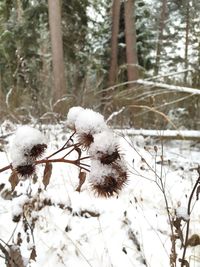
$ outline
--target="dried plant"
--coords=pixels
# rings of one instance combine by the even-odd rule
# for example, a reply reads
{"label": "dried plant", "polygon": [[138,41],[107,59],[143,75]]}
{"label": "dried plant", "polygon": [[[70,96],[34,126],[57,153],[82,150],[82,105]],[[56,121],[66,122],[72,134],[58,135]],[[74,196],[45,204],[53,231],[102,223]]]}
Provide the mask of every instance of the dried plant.
{"label": "dried plant", "polygon": [[[155,157],[155,163],[154,167],[151,166],[145,158],[144,158],[133,144],[129,143],[141,159],[142,164],[141,171],[148,170],[154,174],[156,180],[152,180],[139,173],[136,174],[156,184],[163,196],[169,225],[170,227],[170,237],[171,245],[169,259],[170,266],[173,267],[179,266],[178,263],[182,267],[186,267],[190,266],[189,261],[186,256],[186,251],[189,246],[196,246],[200,244],[200,238],[198,234],[194,234],[189,237],[190,231],[190,219],[193,207],[192,202],[199,200],[200,186],[200,166],[192,169],[197,171],[198,176],[195,183],[192,188],[187,204],[187,208],[184,209],[178,208],[174,210],[169,204],[169,196],[167,192],[166,183],[164,178],[164,174],[163,167],[166,163],[164,159],[163,141],[161,137],[161,155],[158,155],[159,148],[156,146],[153,147],[154,153],[151,154],[151,156]],[[160,164],[161,168],[158,172],[156,165]],[[182,251],[182,257],[179,252],[178,251]],[[159,156],[159,161],[157,160]],[[125,141],[129,142],[128,140]]]}
{"label": "dried plant", "polygon": [[[74,190],[80,192],[84,183],[88,179],[92,189],[101,197],[109,197],[120,193],[127,180],[127,169],[120,151],[117,139],[113,133],[108,127],[102,115],[92,110],[86,109],[79,107],[74,107],[68,112],[67,125],[73,132],[69,135],[63,145],[46,157],[45,153],[48,146],[46,139],[41,132],[36,129],[27,126],[23,126],[18,129],[13,140],[10,151],[10,155],[12,162],[7,166],[0,168],[0,173],[8,170],[12,171],[9,180],[11,187],[11,191],[6,193],[5,199],[18,200],[18,205],[13,215],[12,219],[18,226],[19,222],[23,227],[23,231],[18,232],[15,239],[13,238],[12,245],[7,242],[4,247],[0,242],[0,249],[3,255],[7,267],[24,267],[23,258],[20,249],[23,242],[26,242],[29,248],[29,260],[36,260],[37,254],[34,238],[34,233],[35,225],[38,219],[38,212],[46,206],[53,206],[54,202],[50,199],[42,197],[42,191],[47,190],[50,183],[54,164],[58,163],[71,164],[79,169],[79,174],[77,178],[79,181],[78,187]],[[17,195],[16,187],[21,183],[29,180],[31,185],[38,182],[38,178],[37,174],[38,166],[44,167],[42,179],[43,187],[38,186],[38,192],[32,194],[31,188],[24,194]],[[82,216],[86,216],[85,213],[98,218],[99,214],[89,211],[82,211]],[[72,212],[71,208],[61,203],[56,205],[62,209],[66,209]],[[99,163],[96,175],[93,170],[93,166],[94,162]],[[0,191],[5,187],[2,184]]]}
{"label": "dried plant", "polygon": [[[47,146],[41,133],[35,129],[31,129],[26,126],[18,131],[11,149],[11,157],[14,161],[9,165],[0,169],[1,172],[11,169],[12,173],[9,179],[13,191],[19,182],[21,180],[33,177],[36,172],[36,165],[45,165],[43,179],[44,188],[46,188],[50,182],[53,164],[56,163],[74,164],[80,171],[79,180],[82,182],[77,191],[79,191],[86,178],[86,172],[90,173],[90,165],[86,164],[84,160],[91,158],[99,162],[98,169],[98,177],[89,180],[93,189],[99,188],[99,195],[104,196],[110,196],[120,191],[127,180],[127,171],[120,154],[116,138],[106,124],[102,115],[89,109],[84,109],[80,107],[74,107],[69,110],[67,124],[73,131],[62,147],[58,149],[50,155],[40,159],[43,156]],[[105,175],[104,173],[107,166],[105,165],[109,165],[110,175]],[[76,158],[72,160],[69,156],[76,151],[77,155]],[[88,155],[83,157],[82,155],[86,148]],[[109,140],[104,140],[104,136],[109,136]],[[100,193],[102,187],[104,192],[105,193]],[[37,137],[30,137],[35,134]],[[99,141],[102,144],[99,146]]]}
{"label": "dried plant", "polygon": [[179,259],[180,264],[181,262],[181,267],[188,266],[189,266],[189,262],[185,259],[186,257],[186,253],[188,245],[194,244],[194,242],[191,243],[191,238],[189,238],[190,220],[190,216],[192,211],[191,207],[193,198],[194,198],[196,192],[196,200],[198,200],[199,191],[200,181],[200,166],[198,166],[196,170],[197,170],[198,176],[198,177],[193,187],[188,201],[187,212],[187,213],[189,217],[187,221],[186,222],[186,228],[184,241],[183,246],[183,251],[182,258]]}

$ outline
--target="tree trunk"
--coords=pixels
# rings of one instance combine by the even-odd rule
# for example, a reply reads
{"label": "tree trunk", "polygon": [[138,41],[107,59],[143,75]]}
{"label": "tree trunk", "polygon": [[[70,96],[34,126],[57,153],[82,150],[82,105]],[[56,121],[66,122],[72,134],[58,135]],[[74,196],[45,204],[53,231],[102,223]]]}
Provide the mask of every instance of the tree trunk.
{"label": "tree trunk", "polygon": [[53,94],[53,99],[54,103],[63,97],[66,93],[66,84],[64,71],[64,67],[63,46],[62,38],[61,21],[61,7],[60,0],[48,0],[49,19],[49,23],[51,40],[52,55],[53,67],[53,77],[54,81]]}
{"label": "tree trunk", "polygon": [[163,38],[163,33],[165,25],[166,18],[167,12],[167,0],[162,0],[162,6],[161,10],[159,23],[158,30],[157,48],[156,49],[156,59],[154,71],[154,76],[158,75],[159,72],[160,62],[162,48]]}
{"label": "tree trunk", "polygon": [[117,75],[117,67],[118,49],[118,38],[119,28],[120,10],[120,0],[113,0],[112,11],[112,27],[111,46],[111,56],[109,73],[109,77],[108,86],[111,86],[115,84]]}
{"label": "tree trunk", "polygon": [[17,21],[20,22],[21,22],[22,18],[22,10],[21,1],[19,0],[16,1],[17,15]]}
{"label": "tree trunk", "polygon": [[[185,69],[188,69],[188,53],[189,37],[189,24],[190,20],[189,15],[190,14],[189,11],[190,11],[189,6],[189,0],[186,5],[186,22],[185,37],[185,54],[184,59],[185,63],[184,65]],[[188,72],[185,72],[184,79],[184,83],[188,82],[187,81],[187,76]]]}
{"label": "tree trunk", "polygon": [[[128,81],[132,81],[137,80],[139,75],[138,70],[138,60],[137,56],[136,39],[136,30],[134,14],[135,5],[135,1],[133,0],[128,0],[126,1],[125,2],[125,27],[126,47],[126,55],[127,65]],[[132,86],[130,83],[130,87]]]}

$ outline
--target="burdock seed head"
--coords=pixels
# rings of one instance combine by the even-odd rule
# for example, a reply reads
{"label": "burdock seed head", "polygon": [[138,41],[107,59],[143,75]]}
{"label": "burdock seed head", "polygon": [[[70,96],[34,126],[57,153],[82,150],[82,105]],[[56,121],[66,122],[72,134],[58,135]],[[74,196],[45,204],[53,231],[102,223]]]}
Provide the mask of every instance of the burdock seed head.
{"label": "burdock seed head", "polygon": [[24,178],[26,178],[34,174],[35,172],[35,166],[31,164],[27,164],[29,165],[25,165],[17,166],[16,169],[17,173]]}
{"label": "burdock seed head", "polygon": [[117,192],[121,189],[118,186],[117,180],[112,176],[104,176],[103,181],[102,183],[96,184],[92,184],[92,188],[97,195],[103,197],[109,197],[114,195],[114,193],[119,193]]}
{"label": "burdock seed head", "polygon": [[99,160],[102,164],[107,165],[108,165],[114,162],[119,159],[120,159],[119,146],[119,141],[118,139],[111,130],[108,129],[100,133],[94,135],[94,141],[91,145],[90,150],[89,148],[89,153],[92,158],[95,159]]}
{"label": "burdock seed head", "polygon": [[97,161],[94,161],[91,171],[90,176],[91,187],[98,196],[107,197],[113,196],[115,194],[119,194],[119,193],[127,182],[127,171],[125,167],[123,165],[121,161],[113,163],[109,165],[104,165]]}
{"label": "burdock seed head", "polygon": [[[38,130],[34,128],[27,126],[22,126],[18,128],[14,137],[13,142],[10,149],[10,154],[13,168],[17,169],[17,167],[23,173],[25,172],[20,169],[28,169],[28,167],[30,171],[30,173],[33,168],[33,163],[38,157],[42,156],[42,155],[47,147],[45,138],[43,134]],[[29,172],[28,170],[26,171]]]}
{"label": "burdock seed head", "polygon": [[42,156],[43,155],[45,150],[46,150],[47,146],[46,144],[38,144],[36,145],[35,145],[31,148],[30,153],[30,157],[34,159],[36,159]]}
{"label": "burdock seed head", "polygon": [[88,149],[92,143],[93,143],[94,139],[93,135],[89,133],[79,133],[77,139],[78,137],[78,142],[83,146],[81,147]]}
{"label": "burdock seed head", "polygon": [[115,161],[120,158],[120,156],[118,150],[116,149],[115,151],[110,154],[103,154],[105,153],[100,154],[100,160],[102,164],[110,164],[114,162]]}

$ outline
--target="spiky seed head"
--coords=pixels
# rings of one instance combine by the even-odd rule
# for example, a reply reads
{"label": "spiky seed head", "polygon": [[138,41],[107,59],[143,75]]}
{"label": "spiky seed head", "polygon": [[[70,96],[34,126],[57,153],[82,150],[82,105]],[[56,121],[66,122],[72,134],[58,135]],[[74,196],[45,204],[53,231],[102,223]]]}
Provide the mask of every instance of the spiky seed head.
{"label": "spiky seed head", "polygon": [[27,164],[29,165],[25,165],[17,166],[16,169],[17,173],[23,177],[26,178],[34,174],[35,172],[35,166],[31,164]]}
{"label": "spiky seed head", "polygon": [[85,148],[88,149],[92,143],[93,143],[94,139],[93,135],[89,133],[88,134],[84,133],[79,133],[77,139],[78,137],[78,142],[82,144],[81,145]]}
{"label": "spiky seed head", "polygon": [[30,151],[30,157],[34,159],[35,159],[42,156],[47,147],[47,145],[45,144],[36,144],[38,145],[34,145]]}
{"label": "spiky seed head", "polygon": [[119,194],[119,193],[125,185],[127,182],[127,172],[120,164],[116,163],[112,163],[112,167],[114,171],[115,169],[115,175],[113,174],[107,175],[102,177],[101,182],[97,183],[93,183],[91,184],[92,188],[97,195],[103,197],[110,197],[114,195],[115,194]]}
{"label": "spiky seed head", "polygon": [[104,197],[108,197],[113,196],[113,194],[118,192],[118,188],[117,181],[113,176],[105,176],[104,179],[103,183],[95,184],[92,185],[92,189],[98,194],[98,196]]}
{"label": "spiky seed head", "polygon": [[128,180],[128,175],[127,168],[126,168],[121,160],[119,160],[117,161],[112,163],[112,168],[115,169],[115,170],[117,174],[118,188],[119,186],[120,190],[127,184]]}
{"label": "spiky seed head", "polygon": [[102,153],[100,157],[100,160],[102,164],[106,164],[107,165],[112,163],[118,159],[120,158],[120,156],[118,151],[117,149],[111,154],[106,154]]}

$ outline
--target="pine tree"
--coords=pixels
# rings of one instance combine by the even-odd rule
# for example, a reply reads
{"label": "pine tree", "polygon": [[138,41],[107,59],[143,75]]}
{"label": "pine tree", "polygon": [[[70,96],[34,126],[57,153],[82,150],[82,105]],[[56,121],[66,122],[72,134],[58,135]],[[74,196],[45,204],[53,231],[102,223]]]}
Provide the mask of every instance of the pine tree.
{"label": "pine tree", "polygon": [[87,9],[89,6],[89,0],[84,0],[76,1],[70,0],[68,1],[62,1],[62,14],[63,18],[62,23],[63,31],[64,53],[66,65],[67,73],[67,78],[69,90],[68,92],[71,93],[78,103],[80,104],[82,98],[81,93],[84,89],[84,82],[86,78],[89,60],[89,54],[88,31],[88,25],[89,17],[88,19]]}
{"label": "pine tree", "polygon": [[153,53],[155,45],[155,33],[153,29],[153,22],[152,24],[153,18],[151,8],[144,0],[137,0],[135,1],[136,9],[136,18],[135,16],[136,24],[136,30],[137,46],[138,64],[143,68],[145,72],[152,69],[153,67]]}
{"label": "pine tree", "polygon": [[14,108],[22,107],[23,105],[27,106],[27,109],[34,114],[40,109],[33,109],[34,103],[38,102],[38,94],[41,81],[38,76],[39,71],[42,67],[41,62],[41,55],[39,51],[39,45],[41,36],[40,34],[41,24],[45,24],[47,17],[47,9],[45,1],[36,2],[32,1],[31,2],[25,1],[3,1],[0,5],[0,13],[1,17],[0,36],[1,40],[0,51],[0,66],[1,88],[4,95],[9,92],[9,104]]}

